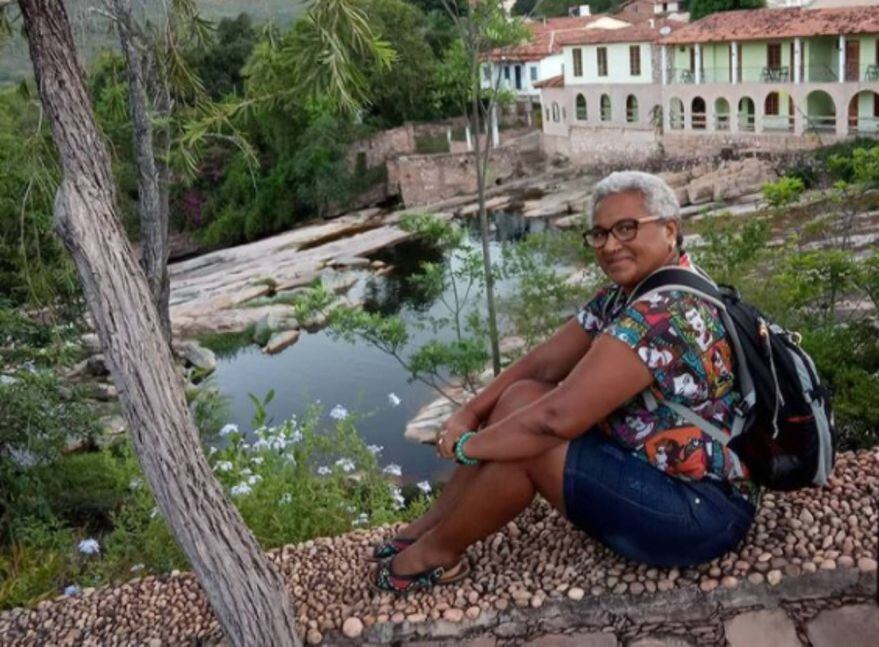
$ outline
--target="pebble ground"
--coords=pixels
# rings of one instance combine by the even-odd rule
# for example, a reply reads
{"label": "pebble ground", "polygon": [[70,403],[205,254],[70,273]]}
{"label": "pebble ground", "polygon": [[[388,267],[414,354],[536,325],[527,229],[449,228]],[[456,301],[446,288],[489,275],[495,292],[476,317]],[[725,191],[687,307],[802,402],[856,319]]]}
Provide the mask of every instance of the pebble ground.
{"label": "pebble ground", "polygon": [[[500,612],[512,607],[540,608],[548,599],[566,598],[576,601],[610,593],[634,596],[685,587],[696,587],[707,593],[719,587],[734,588],[744,581],[771,586],[801,573],[838,569],[876,570],[877,498],[879,494],[879,449],[840,454],[828,487],[789,493],[766,492],[755,524],[741,548],[695,569],[652,568],[625,560],[583,535],[540,500],[504,529],[470,548],[471,575],[459,584],[400,597],[372,590],[369,584],[372,567],[365,559],[374,544],[394,531],[388,527],[352,532],[343,536],[317,539],[273,551],[268,555],[283,574],[294,599],[303,638],[312,645],[339,633],[355,640],[374,623],[421,623],[442,618],[453,623],[476,618],[488,610]],[[193,574],[173,572],[47,601],[32,609],[14,609],[0,614],[0,643],[14,645],[145,645],[210,643],[220,639],[220,632]]]}

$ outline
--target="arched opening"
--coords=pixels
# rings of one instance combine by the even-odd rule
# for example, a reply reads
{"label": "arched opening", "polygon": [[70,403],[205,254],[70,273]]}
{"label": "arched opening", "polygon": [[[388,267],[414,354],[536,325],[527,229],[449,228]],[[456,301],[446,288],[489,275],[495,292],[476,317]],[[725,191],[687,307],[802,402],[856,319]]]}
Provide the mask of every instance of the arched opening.
{"label": "arched opening", "polygon": [[583,94],[577,94],[576,101],[576,119],[580,121],[587,121],[587,105],[585,97]]}
{"label": "arched opening", "polygon": [[553,102],[552,105],[552,120],[555,122],[559,122],[560,113],[559,111],[559,107],[557,102]]}
{"label": "arched opening", "polygon": [[626,102],[626,121],[629,123],[636,123],[639,121],[638,108],[638,101],[635,95],[628,95]]}
{"label": "arched opening", "polygon": [[684,108],[682,100],[675,97],[670,100],[669,111],[669,124],[671,130],[683,130],[684,126]]}
{"label": "arched opening", "polygon": [[875,135],[879,130],[879,93],[869,90],[863,90],[852,97],[848,107],[848,134],[870,134]]}
{"label": "arched opening", "polygon": [[722,131],[729,130],[730,126],[730,107],[729,103],[726,99],[721,97],[715,100],[714,107],[714,129]]}
{"label": "arched opening", "polygon": [[812,132],[823,132],[832,133],[836,132],[836,106],[831,96],[826,92],[822,90],[815,90],[808,94],[805,101],[806,107],[806,130]]}
{"label": "arched opening", "polygon": [[702,130],[706,129],[707,121],[707,111],[706,104],[703,98],[699,97],[693,97],[691,104],[691,126],[693,130]]}
{"label": "arched opening", "polygon": [[774,91],[767,95],[764,101],[764,106],[762,124],[762,130],[765,132],[792,132],[794,128],[794,105],[791,97],[785,93]]}
{"label": "arched opening", "polygon": [[600,100],[600,117],[601,121],[611,121],[611,101],[609,95],[605,94],[602,94]]}
{"label": "arched opening", "polygon": [[755,105],[753,100],[749,97],[744,97],[739,101],[737,110],[738,128],[740,131],[751,132],[755,131]]}

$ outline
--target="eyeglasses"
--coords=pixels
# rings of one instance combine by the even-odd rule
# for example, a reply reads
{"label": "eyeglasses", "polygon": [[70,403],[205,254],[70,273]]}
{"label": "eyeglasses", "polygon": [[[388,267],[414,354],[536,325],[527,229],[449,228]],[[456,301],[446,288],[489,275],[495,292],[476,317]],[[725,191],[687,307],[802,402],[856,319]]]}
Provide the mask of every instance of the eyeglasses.
{"label": "eyeglasses", "polygon": [[648,223],[660,220],[662,219],[656,216],[637,219],[625,219],[617,221],[609,230],[599,226],[595,226],[589,230],[583,233],[583,242],[594,249],[600,249],[604,247],[608,239],[608,235],[611,234],[620,242],[628,242],[634,239],[637,235],[640,224]]}

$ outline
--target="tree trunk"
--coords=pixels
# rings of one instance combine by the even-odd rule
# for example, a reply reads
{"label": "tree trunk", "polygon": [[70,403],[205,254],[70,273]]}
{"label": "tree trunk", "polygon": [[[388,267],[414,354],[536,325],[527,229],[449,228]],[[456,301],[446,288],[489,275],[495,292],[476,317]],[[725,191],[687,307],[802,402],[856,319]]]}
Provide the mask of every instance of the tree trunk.
{"label": "tree trunk", "polygon": [[153,128],[150,120],[145,78],[144,43],[136,43],[137,37],[133,28],[130,0],[112,0],[122,52],[126,63],[129,109],[133,125],[134,150],[138,172],[138,212],[140,223],[141,260],[153,301],[158,310],[163,335],[169,344],[171,335],[168,306],[169,284],[167,268],[168,252],[168,232],[167,205],[163,208],[159,176],[153,143]]}
{"label": "tree trunk", "polygon": [[[487,164],[490,153],[490,136],[486,128],[486,151],[482,155],[480,140],[481,82],[479,74],[479,56],[477,48],[471,46],[471,79],[473,90],[471,94],[471,108],[475,134],[474,157],[477,179],[477,190],[480,228],[484,265],[484,272],[490,343],[493,373],[496,377],[501,371],[498,329],[494,293],[494,280],[489,241],[489,228],[485,202],[485,189]],[[474,37],[472,22],[469,28],[471,41]]]}
{"label": "tree trunk", "polygon": [[175,370],[170,350],[160,332],[160,322],[143,274],[124,235],[116,213],[116,195],[107,151],[97,128],[78,64],[67,14],[61,0],[19,0],[42,104],[51,122],[63,174],[55,205],[56,227],[76,265],[85,296],[103,346],[129,427],[138,460],[176,539],[189,560],[228,639],[234,645],[299,645],[291,601],[283,582],[216,481],[200,447],[197,432],[186,405],[181,377]]}

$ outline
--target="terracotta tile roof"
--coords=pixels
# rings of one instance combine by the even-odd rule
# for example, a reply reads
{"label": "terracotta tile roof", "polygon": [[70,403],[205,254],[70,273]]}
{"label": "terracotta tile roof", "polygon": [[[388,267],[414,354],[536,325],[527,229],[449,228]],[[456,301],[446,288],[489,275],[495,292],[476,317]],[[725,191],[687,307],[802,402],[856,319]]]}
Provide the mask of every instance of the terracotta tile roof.
{"label": "terracotta tile roof", "polygon": [[879,33],[879,6],[860,6],[820,9],[805,9],[801,8],[742,10],[715,13],[683,27],[660,41],[669,44],[679,44],[773,39],[830,35],[841,35],[871,33]]}
{"label": "terracotta tile roof", "polygon": [[497,49],[488,53],[485,58],[495,60],[538,60],[562,51],[557,42],[560,35],[574,31],[581,30],[589,24],[603,17],[601,14],[587,16],[551,18],[545,22],[537,21],[526,23],[526,25],[531,32],[532,36],[529,42],[520,45]]}
{"label": "terracotta tile roof", "polygon": [[546,88],[564,88],[564,75],[558,75],[533,83],[532,86],[539,89]]}
{"label": "terracotta tile roof", "polygon": [[566,32],[558,36],[557,40],[562,46],[577,45],[623,43],[654,42],[660,40],[664,35],[660,32],[664,26],[672,33],[683,28],[685,24],[678,21],[672,21],[660,19],[654,19],[652,28],[648,22],[617,29],[601,29],[597,28],[585,29],[574,32]]}

